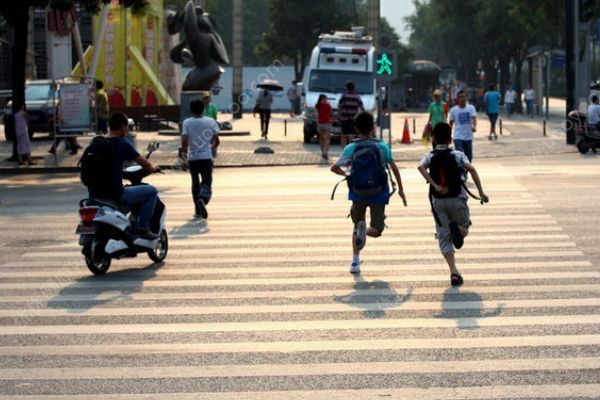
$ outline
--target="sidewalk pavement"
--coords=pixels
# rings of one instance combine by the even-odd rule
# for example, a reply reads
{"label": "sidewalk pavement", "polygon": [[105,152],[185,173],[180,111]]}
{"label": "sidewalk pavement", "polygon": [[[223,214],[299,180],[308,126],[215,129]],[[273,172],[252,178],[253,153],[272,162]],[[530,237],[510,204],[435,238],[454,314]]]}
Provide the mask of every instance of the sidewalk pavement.
{"label": "sidewalk pavement", "polygon": [[[245,136],[229,136],[227,131],[222,132],[221,143],[215,163],[216,167],[301,165],[322,164],[318,143],[303,144],[303,125],[300,118],[291,118],[284,114],[274,114],[270,126],[268,140],[262,139],[260,135],[259,120],[246,113],[242,120],[231,120],[235,132],[251,132]],[[545,154],[576,153],[576,148],[565,144],[565,136],[561,118],[555,114],[547,123],[547,135],[543,137],[543,121],[539,116],[532,119],[516,114],[510,119],[502,116],[503,135],[496,141],[488,141],[489,123],[485,114],[479,113],[474,143],[474,159],[513,156],[540,156]],[[423,112],[392,113],[392,150],[395,160],[399,162],[416,162],[430,149],[421,144],[421,133],[427,121],[427,114]],[[70,155],[64,149],[63,143],[59,147],[57,164],[53,155],[47,153],[51,143],[49,136],[36,136],[32,143],[32,153],[38,165],[26,167],[6,160],[11,155],[11,142],[0,141],[0,172],[75,171],[80,155]],[[150,157],[152,162],[165,168],[176,166],[177,160],[177,151],[180,144],[179,136],[160,135],[156,132],[136,132],[138,151],[143,154],[148,142],[155,140],[160,141],[160,149]],[[412,144],[400,144],[405,121],[408,122]],[[338,156],[341,150],[339,144],[333,144],[330,151],[330,163]],[[274,154],[254,154],[258,147],[270,147]],[[85,148],[92,136],[80,137],[78,142]],[[389,141],[389,133],[385,130],[383,139]],[[0,125],[0,137],[4,138],[3,127]]]}

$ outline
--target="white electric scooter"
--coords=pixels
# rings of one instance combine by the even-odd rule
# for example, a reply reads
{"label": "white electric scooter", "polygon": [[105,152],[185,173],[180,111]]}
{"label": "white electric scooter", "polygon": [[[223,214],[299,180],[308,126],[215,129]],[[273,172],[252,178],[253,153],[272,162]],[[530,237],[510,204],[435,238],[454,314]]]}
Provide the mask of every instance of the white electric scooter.
{"label": "white electric scooter", "polygon": [[[80,235],[79,243],[82,247],[82,252],[89,270],[96,275],[105,274],[110,267],[112,259],[135,257],[140,253],[147,253],[151,260],[155,262],[161,262],[166,258],[168,251],[168,236],[165,228],[166,208],[163,202],[158,197],[150,225],[150,231],[158,235],[158,239],[150,240],[140,238],[137,234],[136,210],[112,200],[92,198],[80,200],[79,206],[80,222],[75,233]],[[122,176],[134,186],[143,184],[142,179],[151,173],[136,164],[123,170]],[[160,145],[156,142],[151,142],[148,147],[147,159]]]}

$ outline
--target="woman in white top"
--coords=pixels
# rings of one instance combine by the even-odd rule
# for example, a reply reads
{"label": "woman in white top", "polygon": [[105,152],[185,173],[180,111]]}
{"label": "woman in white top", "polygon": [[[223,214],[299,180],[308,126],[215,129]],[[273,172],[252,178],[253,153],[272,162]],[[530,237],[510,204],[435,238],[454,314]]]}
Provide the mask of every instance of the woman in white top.
{"label": "woman in white top", "polygon": [[524,89],[524,94],[523,94],[526,105],[527,116],[531,118],[533,118],[534,108],[535,96],[535,92],[533,88],[531,82],[530,84],[529,82],[528,87],[525,91]]}
{"label": "woman in white top", "polygon": [[31,147],[28,130],[28,117],[24,105],[21,105],[18,112],[14,113],[15,133],[17,144],[17,150],[19,165],[36,165],[31,159]]}

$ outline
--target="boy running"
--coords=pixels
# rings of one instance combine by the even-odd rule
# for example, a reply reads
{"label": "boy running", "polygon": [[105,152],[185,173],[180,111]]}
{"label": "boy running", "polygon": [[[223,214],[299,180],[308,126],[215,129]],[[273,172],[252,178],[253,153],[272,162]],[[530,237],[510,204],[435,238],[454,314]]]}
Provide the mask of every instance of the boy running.
{"label": "boy running", "polygon": [[[331,168],[332,173],[348,177],[349,193],[348,197],[352,204],[350,212],[354,226],[352,237],[353,256],[350,270],[352,274],[360,274],[360,261],[359,254],[366,243],[366,236],[377,237],[381,235],[385,227],[385,207],[389,200],[390,193],[385,170],[385,165],[389,165],[393,173],[398,186],[398,194],[402,199],[405,207],[407,204],[398,168],[393,159],[390,148],[383,142],[371,138],[374,131],[374,120],[372,114],[365,112],[360,112],[354,120],[354,125],[359,137],[344,148],[340,157]],[[358,189],[361,178],[373,171],[376,171],[377,188],[363,189]],[[365,220],[367,206],[370,210],[370,225],[367,229]],[[369,164],[366,160],[372,160]]]}
{"label": "boy running", "polygon": [[463,283],[463,279],[456,266],[454,252],[454,248],[459,249],[463,246],[464,238],[468,233],[468,229],[471,224],[466,194],[463,188],[465,176],[465,170],[471,174],[483,202],[489,202],[488,197],[484,194],[477,171],[463,152],[451,149],[449,146],[452,140],[451,127],[445,123],[440,123],[433,129],[433,138],[434,150],[426,155],[421,161],[418,170],[430,185],[429,195],[436,226],[436,236],[438,240],[440,249],[449,266],[451,275],[450,280],[452,286],[458,286]]}

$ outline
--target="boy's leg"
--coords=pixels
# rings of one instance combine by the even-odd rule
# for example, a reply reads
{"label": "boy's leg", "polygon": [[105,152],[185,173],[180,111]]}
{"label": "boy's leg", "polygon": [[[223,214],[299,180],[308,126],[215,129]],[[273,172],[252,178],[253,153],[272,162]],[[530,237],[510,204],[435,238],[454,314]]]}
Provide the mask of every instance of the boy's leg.
{"label": "boy's leg", "polygon": [[456,266],[454,253],[455,253],[451,238],[451,233],[449,228],[449,224],[451,220],[448,211],[447,202],[452,199],[434,199],[433,207],[439,221],[440,225],[436,224],[436,238],[437,238],[440,250],[446,261],[449,267],[451,275],[454,274],[460,275],[460,274]]}
{"label": "boy's leg", "polygon": [[358,231],[359,225],[362,225],[361,229],[364,229],[365,219],[367,204],[363,202],[353,202],[350,213],[352,220],[354,224],[352,238],[352,242],[353,256],[350,269],[351,273],[360,273],[360,259],[359,255],[361,251],[365,244],[364,239],[360,246],[357,242]]}
{"label": "boy's leg", "polygon": [[188,166],[189,164],[189,169],[192,182],[192,186],[191,189],[194,206],[195,211],[194,214],[196,215],[200,215],[200,208],[198,203],[200,188],[199,169],[199,165],[198,161],[189,161]]}
{"label": "boy's leg", "polygon": [[385,228],[385,204],[370,205],[370,225],[367,232],[367,235],[373,237],[379,237],[382,233]]}

